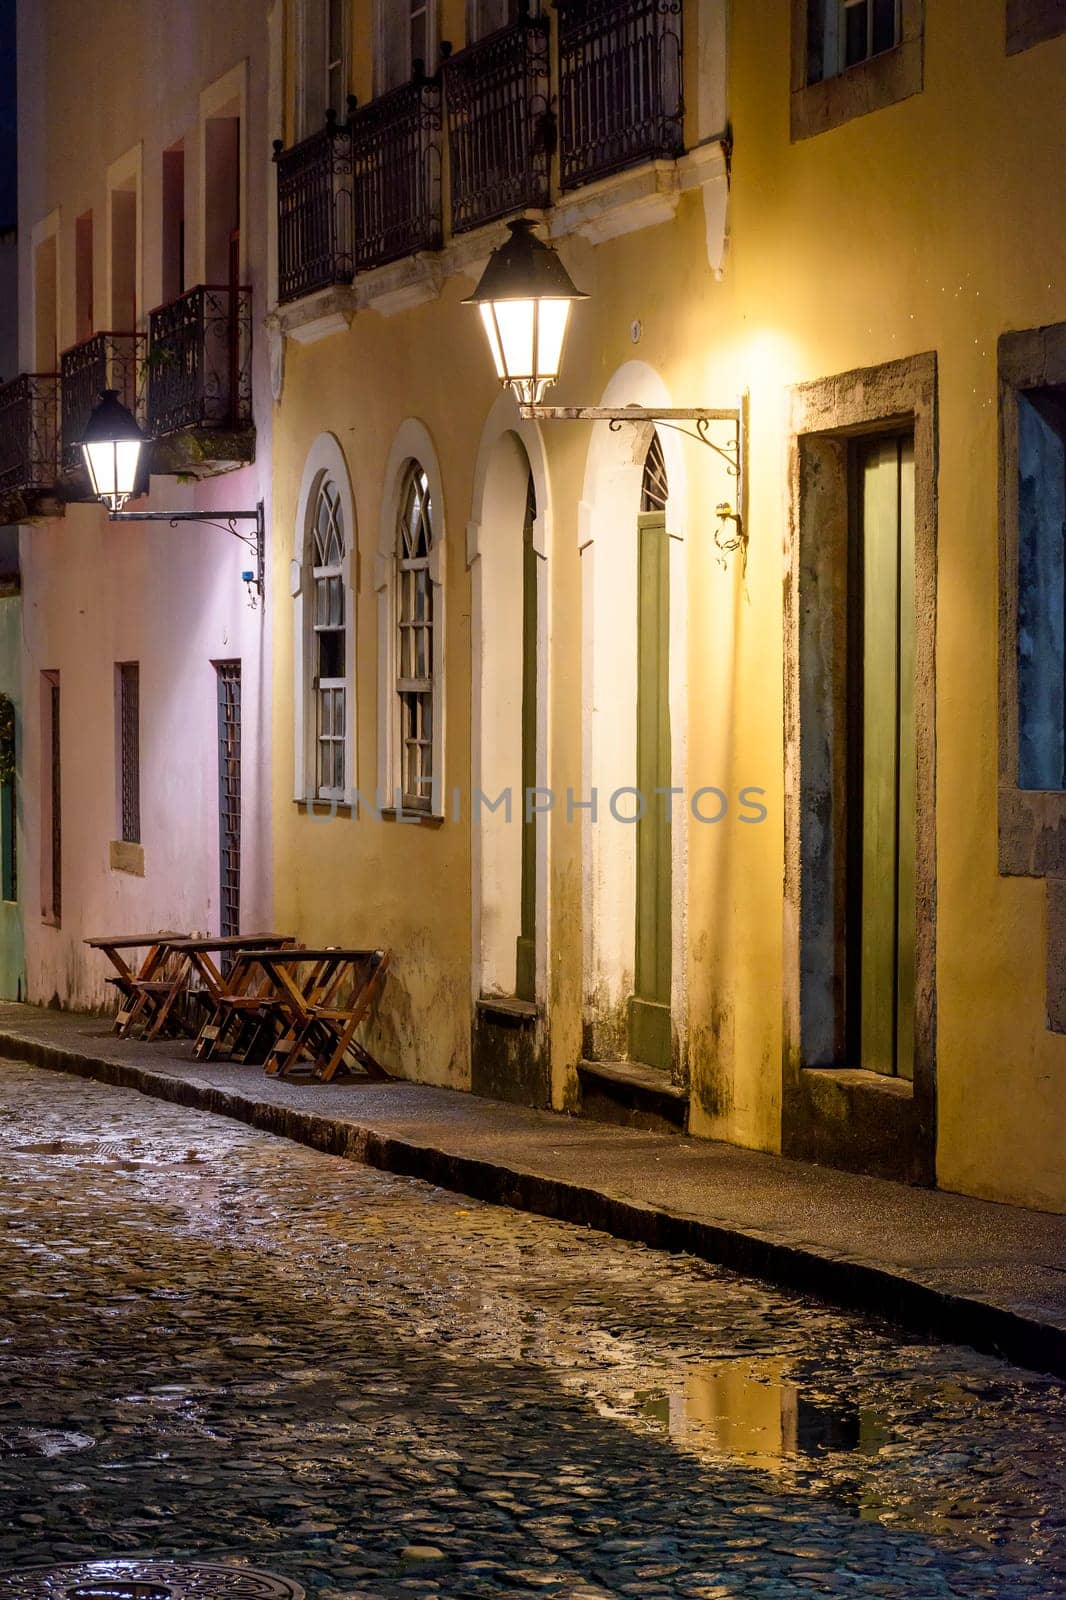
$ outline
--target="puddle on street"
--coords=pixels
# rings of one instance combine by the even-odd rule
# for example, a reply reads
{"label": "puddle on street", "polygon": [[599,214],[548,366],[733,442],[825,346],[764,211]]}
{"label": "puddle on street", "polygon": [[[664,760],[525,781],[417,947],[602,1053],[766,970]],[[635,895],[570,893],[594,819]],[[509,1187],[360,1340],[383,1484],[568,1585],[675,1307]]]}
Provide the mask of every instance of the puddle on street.
{"label": "puddle on street", "polygon": [[774,1472],[785,1458],[855,1451],[875,1457],[891,1437],[886,1422],[874,1412],[849,1403],[833,1405],[812,1398],[796,1383],[788,1379],[789,1366],[783,1359],[724,1363],[687,1372],[677,1388],[638,1395],[643,1415],[678,1442],[696,1447],[709,1445],[725,1454]]}

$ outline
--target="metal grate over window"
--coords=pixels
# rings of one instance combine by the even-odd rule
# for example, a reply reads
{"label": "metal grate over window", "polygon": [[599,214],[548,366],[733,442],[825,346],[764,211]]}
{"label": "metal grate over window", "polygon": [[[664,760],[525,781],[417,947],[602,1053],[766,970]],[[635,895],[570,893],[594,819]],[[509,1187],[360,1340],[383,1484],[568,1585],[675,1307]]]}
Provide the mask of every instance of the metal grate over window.
{"label": "metal grate over window", "polygon": [[316,794],[325,799],[343,799],[346,785],[347,747],[347,613],[343,569],[345,538],[338,486],[331,478],[324,478],[317,493],[312,529],[313,633],[317,749]]}
{"label": "metal grate over window", "polygon": [[123,663],[119,667],[120,783],[121,837],[124,842],[140,843],[141,838],[139,722],[139,663]]}
{"label": "metal grate over window", "polygon": [[217,663],[219,764],[220,918],[220,936],[225,937],[236,936],[240,930],[241,829],[241,664],[237,661]]}
{"label": "metal grate over window", "polygon": [[409,463],[400,509],[397,537],[398,621],[398,665],[397,684],[400,718],[400,781],[403,806],[418,810],[431,810],[433,779],[433,740],[435,717],[435,691],[433,665],[433,588],[430,570],[430,555],[433,541],[432,502],[427,475],[418,462]]}
{"label": "metal grate over window", "polygon": [[61,706],[59,677],[58,673],[48,676],[51,827],[50,894],[50,916],[58,926],[62,913],[62,816],[61,805],[62,793],[61,770]]}
{"label": "metal grate over window", "polygon": [[643,472],[641,513],[651,513],[665,510],[669,495],[667,471],[659,434],[654,432],[645,459]]}

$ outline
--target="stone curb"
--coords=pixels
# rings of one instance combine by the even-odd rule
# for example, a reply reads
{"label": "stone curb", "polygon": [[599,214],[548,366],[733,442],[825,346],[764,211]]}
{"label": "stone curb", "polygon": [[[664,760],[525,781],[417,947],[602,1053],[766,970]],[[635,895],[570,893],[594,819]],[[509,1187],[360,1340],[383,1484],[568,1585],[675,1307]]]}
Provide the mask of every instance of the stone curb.
{"label": "stone curb", "polygon": [[305,1112],[158,1072],[73,1051],[0,1030],[0,1057],[136,1091],[150,1097],[239,1121],[264,1132],[392,1174],[416,1178],[477,1199],[592,1228],[657,1249],[688,1254],[792,1290],[808,1293],[847,1309],[881,1317],[917,1336],[960,1344],[1066,1380],[1066,1330],[975,1297],[952,1295],[897,1272],[766,1238],[755,1231],[722,1226],[573,1183],[396,1137],[341,1119]]}

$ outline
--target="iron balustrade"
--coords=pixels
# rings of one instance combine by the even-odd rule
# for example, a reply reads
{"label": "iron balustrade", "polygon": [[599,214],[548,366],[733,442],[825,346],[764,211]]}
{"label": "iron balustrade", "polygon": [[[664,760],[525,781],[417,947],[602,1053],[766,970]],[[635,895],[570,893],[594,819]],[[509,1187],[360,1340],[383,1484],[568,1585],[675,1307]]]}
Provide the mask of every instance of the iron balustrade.
{"label": "iron balustrade", "polygon": [[94,335],[61,355],[61,417],[62,465],[65,470],[75,470],[81,463],[80,441],[94,407],[105,389],[112,389],[141,423],[144,419],[144,335],[139,333],[102,332]]}
{"label": "iron balustrade", "polygon": [[354,273],[351,134],[347,124],[337,124],[335,112],[329,111],[325,127],[286,151],[280,140],[274,142],[274,158],[277,169],[278,248],[278,299],[283,303],[334,285],[351,283]]}
{"label": "iron balustrade", "polygon": [[236,430],[250,426],[252,419],[251,355],[252,337],[252,293],[249,287],[199,286],[152,312],[149,319],[147,405],[148,429],[151,436],[162,436],[192,427]]}
{"label": "iron balustrade", "polygon": [[0,388],[0,494],[53,490],[58,476],[59,379],[57,374],[22,374]]}
{"label": "iron balustrade", "polygon": [[446,56],[443,69],[447,108],[452,231],[458,233],[525,208],[545,208],[550,202],[550,163],[554,140],[554,120],[550,107],[548,19],[528,16],[528,0],[517,20],[453,56]]}
{"label": "iron balustrade", "polygon": [[560,159],[560,182],[564,191],[652,158],[675,158],[683,152],[682,49],[682,0],[553,0],[558,14]]}
{"label": "iron balustrade", "polygon": [[275,140],[278,180],[279,302],[292,301],[331,284],[350,284],[356,274],[443,244],[441,209],[442,127],[446,95],[451,231],[457,234],[525,209],[544,209],[552,203],[550,172],[558,131],[561,188],[564,192],[644,161],[676,158],[683,153],[682,0],[552,0],[558,21],[557,117],[553,107],[548,17],[531,16],[529,0],[519,0],[518,19],[454,55],[442,45],[442,73],[430,80],[419,70],[412,81],[357,108],[352,98],[344,125],[330,112],[325,128],[287,151]]}
{"label": "iron balustrade", "polygon": [[410,82],[353,110],[351,119],[356,271],[367,270],[424,250],[437,249],[442,245],[440,186],[441,91],[439,82],[418,75]]}

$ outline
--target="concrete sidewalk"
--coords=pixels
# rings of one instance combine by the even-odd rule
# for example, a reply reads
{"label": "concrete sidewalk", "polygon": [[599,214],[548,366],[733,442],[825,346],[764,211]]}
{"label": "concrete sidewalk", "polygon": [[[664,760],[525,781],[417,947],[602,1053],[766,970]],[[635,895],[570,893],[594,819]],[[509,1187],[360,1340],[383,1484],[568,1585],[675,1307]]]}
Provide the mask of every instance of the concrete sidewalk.
{"label": "concrete sidewalk", "polygon": [[260,1068],[191,1061],[189,1046],[119,1041],[102,1019],[0,1003],[0,1056],[96,1079],[236,1120],[346,1158],[501,1204],[590,1226],[661,1248],[683,1251],[860,1310],[885,1316],[920,1337],[938,1336],[1066,1378],[1066,1218],[857,1176],[711,1142],[640,1132],[488,1101],[471,1095],[408,1083],[294,1084],[267,1078]]}

